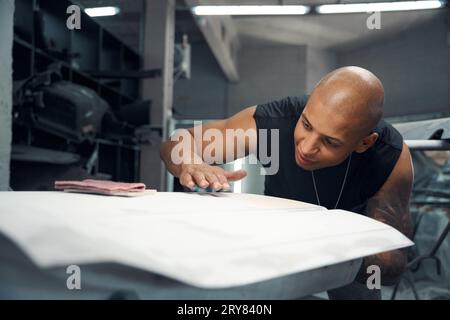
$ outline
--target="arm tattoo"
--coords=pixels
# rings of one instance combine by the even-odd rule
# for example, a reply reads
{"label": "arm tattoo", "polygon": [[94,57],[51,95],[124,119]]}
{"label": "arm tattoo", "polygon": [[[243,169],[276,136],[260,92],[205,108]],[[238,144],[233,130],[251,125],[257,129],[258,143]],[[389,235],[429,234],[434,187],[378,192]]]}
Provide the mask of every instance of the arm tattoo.
{"label": "arm tattoo", "polygon": [[[381,188],[377,194],[368,200],[366,212],[367,216],[391,226],[411,238],[411,220],[409,210],[409,197],[411,192],[412,180],[406,178],[402,179],[400,178],[386,188]],[[391,285],[395,284],[398,278],[404,270],[407,260],[407,253],[405,249],[399,249],[387,252],[371,256],[365,258],[361,269],[356,280],[360,281],[367,278],[366,270],[369,265],[376,265],[380,267],[382,284],[387,285]]]}

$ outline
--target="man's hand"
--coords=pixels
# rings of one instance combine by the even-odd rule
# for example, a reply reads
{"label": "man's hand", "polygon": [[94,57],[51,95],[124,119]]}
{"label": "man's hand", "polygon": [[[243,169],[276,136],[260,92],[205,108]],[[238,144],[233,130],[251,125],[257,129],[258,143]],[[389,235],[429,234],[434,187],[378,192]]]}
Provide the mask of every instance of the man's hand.
{"label": "man's hand", "polygon": [[[245,141],[238,141],[238,135],[233,136],[233,141],[226,139],[228,130],[237,130],[245,132],[252,131],[256,132],[256,123],[253,117],[257,106],[252,106],[241,111],[229,118],[213,122],[206,123],[199,128],[203,133],[211,129],[220,132],[222,137],[226,137],[221,145],[222,150],[220,152],[224,157],[218,161],[209,161],[208,156],[204,157],[206,148],[212,143],[217,141],[204,138],[203,134],[195,137],[195,128],[187,128],[190,135],[186,135],[189,141],[183,141],[182,143],[192,144],[189,152],[182,151],[183,157],[181,162],[172,160],[172,151],[181,142],[177,141],[168,140],[162,143],[160,149],[160,155],[170,173],[174,176],[179,178],[182,185],[191,189],[196,185],[202,188],[210,188],[216,190],[228,190],[230,187],[229,182],[239,180],[246,176],[246,172],[242,170],[231,172],[224,171],[222,168],[207,164],[223,164],[251,154],[256,154],[257,148],[257,139],[244,138]],[[228,143],[232,143],[231,148]]]}
{"label": "man's hand", "polygon": [[201,164],[182,164],[181,171],[179,178],[181,184],[189,189],[193,189],[196,185],[202,188],[211,188],[216,191],[220,191],[221,190],[226,191],[230,189],[230,185],[229,182],[239,180],[243,178],[247,175],[246,171],[241,170],[230,172],[231,171],[226,171],[219,167],[209,165],[205,163]]}

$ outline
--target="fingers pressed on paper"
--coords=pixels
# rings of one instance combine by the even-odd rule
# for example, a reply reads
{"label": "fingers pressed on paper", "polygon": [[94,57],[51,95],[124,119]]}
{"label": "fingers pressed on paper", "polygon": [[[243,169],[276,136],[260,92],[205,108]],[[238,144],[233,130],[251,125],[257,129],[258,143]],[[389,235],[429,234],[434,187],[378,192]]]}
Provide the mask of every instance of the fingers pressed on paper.
{"label": "fingers pressed on paper", "polygon": [[208,186],[209,184],[207,180],[206,179],[205,175],[201,172],[199,171],[197,171],[193,173],[193,176],[197,185],[203,188],[209,187]]}
{"label": "fingers pressed on paper", "polygon": [[228,190],[230,187],[230,186],[227,179],[224,175],[220,173],[221,174],[217,174],[217,176],[219,180],[219,181],[222,185],[222,187],[224,190]]}
{"label": "fingers pressed on paper", "polygon": [[180,178],[180,183],[184,186],[185,186],[189,188],[193,188],[195,185],[195,183],[192,176],[188,173],[184,173]]}
{"label": "fingers pressed on paper", "polygon": [[215,174],[211,172],[206,172],[205,175],[209,183],[210,187],[211,187],[216,190],[220,190],[222,186],[221,185],[218,178]]}

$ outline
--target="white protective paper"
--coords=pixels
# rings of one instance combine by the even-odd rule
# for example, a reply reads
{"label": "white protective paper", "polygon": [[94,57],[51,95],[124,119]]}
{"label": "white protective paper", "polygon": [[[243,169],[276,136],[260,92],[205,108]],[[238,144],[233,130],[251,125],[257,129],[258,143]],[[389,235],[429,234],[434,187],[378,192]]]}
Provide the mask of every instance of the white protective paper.
{"label": "white protective paper", "polygon": [[73,264],[104,262],[117,262],[164,275],[198,287],[209,288],[222,288],[247,284],[331,265],[386,251],[413,245],[411,241],[392,227],[361,215],[341,210],[328,210],[322,207],[296,201],[258,195],[223,193],[170,193],[160,192],[141,197],[130,198],[60,192],[0,192],[0,230],[13,239],[40,267],[67,266]]}

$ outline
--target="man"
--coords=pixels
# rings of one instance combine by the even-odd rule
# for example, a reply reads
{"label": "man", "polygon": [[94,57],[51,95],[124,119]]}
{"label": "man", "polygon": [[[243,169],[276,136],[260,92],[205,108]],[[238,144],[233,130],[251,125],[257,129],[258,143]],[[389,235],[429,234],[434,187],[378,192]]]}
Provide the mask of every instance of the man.
{"label": "man", "polygon": [[[339,208],[362,214],[392,226],[406,235],[410,236],[410,219],[408,204],[413,181],[413,173],[410,153],[401,136],[394,128],[381,119],[384,100],[384,89],[380,80],[368,70],[353,66],[340,68],[327,75],[318,83],[309,97],[289,97],[281,100],[247,108],[227,119],[203,125],[203,130],[214,128],[225,134],[226,129],[261,130],[278,130],[279,170],[274,174],[265,176],[265,194],[319,204],[330,209]],[[180,183],[189,188],[196,186],[225,190],[230,188],[229,182],[241,179],[247,174],[243,171],[227,172],[202,157],[204,152],[184,152],[181,163],[177,164],[170,157],[178,141],[166,141],[161,147],[161,157],[172,174],[180,179]],[[368,266],[375,265],[380,268],[382,285],[393,285],[406,265],[406,251],[395,250],[365,258],[355,282],[345,287],[328,291],[330,299],[381,299],[380,291],[367,289],[366,283]],[[235,156],[239,151],[256,154],[263,141],[246,140],[241,146],[245,150],[236,150],[238,143],[233,143]],[[204,139],[194,139],[194,128],[189,128],[189,143],[203,151],[212,142]],[[223,148],[224,159],[227,150],[225,141]]]}

